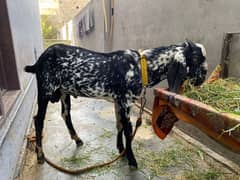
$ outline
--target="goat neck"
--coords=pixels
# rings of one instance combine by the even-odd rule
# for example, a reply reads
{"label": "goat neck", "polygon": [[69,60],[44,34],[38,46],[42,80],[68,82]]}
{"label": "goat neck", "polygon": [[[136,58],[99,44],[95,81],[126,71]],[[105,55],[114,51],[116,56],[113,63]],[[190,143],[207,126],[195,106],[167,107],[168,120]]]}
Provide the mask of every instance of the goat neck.
{"label": "goat neck", "polygon": [[177,57],[175,56],[179,56],[179,59],[184,59],[184,46],[176,45],[172,45],[170,46],[163,47],[157,48],[147,49],[141,52],[142,55],[145,55],[146,59],[147,59],[148,77],[149,82],[148,87],[151,87],[155,85],[161,81],[167,78],[167,73],[169,64]]}

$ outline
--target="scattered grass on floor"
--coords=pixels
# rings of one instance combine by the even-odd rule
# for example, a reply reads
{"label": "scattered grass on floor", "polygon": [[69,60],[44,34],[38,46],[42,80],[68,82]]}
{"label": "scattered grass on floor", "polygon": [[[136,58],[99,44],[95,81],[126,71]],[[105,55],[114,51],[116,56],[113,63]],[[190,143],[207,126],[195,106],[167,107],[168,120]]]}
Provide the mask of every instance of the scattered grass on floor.
{"label": "scattered grass on floor", "polygon": [[173,168],[184,166],[192,167],[194,164],[194,162],[191,149],[184,148],[179,146],[178,148],[173,148],[175,149],[170,148],[169,150],[163,150],[158,152],[146,150],[147,149],[142,149],[141,147],[137,147],[137,158],[141,168],[146,168],[151,171],[151,173],[155,176],[159,176],[163,175],[168,172],[168,169]]}
{"label": "scattered grass on floor", "polygon": [[[120,168],[124,166],[122,165],[126,165],[126,162],[121,162],[123,161],[119,160],[114,163],[110,165],[99,168],[97,168],[91,171],[90,173],[96,174],[98,176],[103,176],[107,174],[114,174],[114,176],[118,177],[122,177],[120,176],[122,175],[120,170],[122,169]],[[108,147],[107,149],[106,147],[104,150],[107,154],[109,158],[105,160],[106,162],[111,160],[117,157],[118,155],[118,153],[112,150],[113,151],[109,151]]]}
{"label": "scattered grass on floor", "polygon": [[103,131],[104,131],[103,134],[102,133],[99,137],[104,139],[111,138],[113,136],[113,132],[109,130],[104,128]]}
{"label": "scattered grass on floor", "polygon": [[221,179],[223,180],[223,177],[220,171],[214,169],[206,170],[202,170],[192,169],[194,170],[187,171],[183,173],[183,177],[184,175],[185,179],[198,180],[212,180]]}
{"label": "scattered grass on floor", "polygon": [[204,169],[201,164],[204,160],[204,155],[199,149],[198,151],[189,147],[184,146],[177,141],[175,147],[156,152],[147,150],[142,147],[141,143],[137,142],[136,149],[135,147],[137,159],[141,169],[145,169],[150,172],[150,177],[156,176],[161,177],[166,176],[170,178],[174,178],[180,172],[179,169],[183,170],[181,175],[184,179],[199,180],[204,180],[221,179],[224,177],[221,172],[211,167]]}
{"label": "scattered grass on floor", "polygon": [[82,154],[81,156],[75,156],[68,158],[63,158],[62,161],[67,163],[76,164],[86,164],[90,159],[91,155],[88,153],[84,153],[86,154]]}
{"label": "scattered grass on floor", "polygon": [[[207,164],[205,154],[201,150],[184,145],[180,140],[174,140],[174,146],[169,147],[168,149],[164,148],[163,150],[159,151],[154,151],[146,145],[146,141],[142,140],[135,139],[133,143],[133,150],[137,161],[139,166],[138,171],[143,173],[146,177],[146,179],[151,179],[155,177],[162,177],[168,179],[176,179],[176,177],[181,177],[181,179],[202,180],[224,180],[227,176],[222,172],[214,167]],[[111,178],[112,177],[117,179],[122,176],[124,167],[127,167],[128,162],[125,157],[113,164],[88,172],[94,176],[103,177],[106,175],[111,174]],[[96,147],[90,150],[84,150],[84,153],[79,157],[64,158],[63,161],[69,165],[85,165],[89,162],[95,162],[91,157],[92,153],[98,153],[100,147]],[[114,150],[110,148],[106,147],[102,147],[102,151],[106,153],[109,160],[115,158],[118,154],[114,148]],[[106,139],[110,138],[114,134],[110,131],[105,128],[100,138]],[[237,180],[237,178],[231,178]]]}

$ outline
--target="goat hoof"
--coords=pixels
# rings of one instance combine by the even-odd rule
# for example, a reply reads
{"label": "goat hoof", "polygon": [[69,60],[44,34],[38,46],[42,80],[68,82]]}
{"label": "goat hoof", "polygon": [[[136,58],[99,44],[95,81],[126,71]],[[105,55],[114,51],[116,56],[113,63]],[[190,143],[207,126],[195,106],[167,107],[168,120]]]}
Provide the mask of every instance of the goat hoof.
{"label": "goat hoof", "polygon": [[133,161],[129,161],[129,164],[128,162],[130,169],[131,169],[135,170],[139,168],[138,167],[136,160],[131,160]]}
{"label": "goat hoof", "polygon": [[[126,152],[125,151],[122,155],[122,157],[126,156]],[[119,151],[119,154],[123,153],[121,152],[123,151]]]}
{"label": "goat hoof", "polygon": [[129,168],[132,170],[137,170],[138,169],[138,165],[137,164],[135,165],[129,165]]}
{"label": "goat hoof", "polygon": [[[118,147],[118,151],[120,155],[124,150],[124,147]],[[124,156],[126,153],[126,152],[122,155]]]}
{"label": "goat hoof", "polygon": [[76,141],[77,148],[78,147],[83,145],[83,141],[80,139]]}
{"label": "goat hoof", "polygon": [[43,164],[45,160],[44,157],[38,157],[37,160],[38,164]]}

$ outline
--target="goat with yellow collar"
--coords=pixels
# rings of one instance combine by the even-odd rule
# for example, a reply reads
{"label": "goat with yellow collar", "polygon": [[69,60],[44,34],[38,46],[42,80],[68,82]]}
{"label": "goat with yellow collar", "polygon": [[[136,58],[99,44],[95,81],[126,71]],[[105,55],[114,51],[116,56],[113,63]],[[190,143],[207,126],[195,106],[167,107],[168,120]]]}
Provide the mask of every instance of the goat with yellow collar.
{"label": "goat with yellow collar", "polygon": [[140,53],[134,50],[125,50],[108,53],[103,53],[91,51],[83,48],[59,44],[54,45],[45,50],[34,65],[25,67],[25,71],[36,74],[38,89],[38,111],[35,117],[36,141],[36,151],[39,164],[44,162],[44,155],[42,149],[42,130],[48,102],[57,102],[61,99],[62,107],[62,114],[70,133],[72,139],[75,140],[77,145],[84,144],[77,134],[72,124],[70,112],[70,95],[76,97],[80,96],[84,97],[101,98],[114,102],[117,122],[118,135],[117,136],[117,147],[120,153],[124,148],[122,137],[123,137],[123,131],[126,139],[126,155],[130,166],[137,167],[137,163],[132,150],[131,143],[132,126],[129,115],[131,104],[139,98],[143,87],[151,87],[167,78],[170,91],[177,92],[184,80],[189,79],[195,85],[200,85],[204,80],[207,72],[206,53],[205,49],[201,44],[197,44],[187,41],[181,44],[149,49],[144,50]]}

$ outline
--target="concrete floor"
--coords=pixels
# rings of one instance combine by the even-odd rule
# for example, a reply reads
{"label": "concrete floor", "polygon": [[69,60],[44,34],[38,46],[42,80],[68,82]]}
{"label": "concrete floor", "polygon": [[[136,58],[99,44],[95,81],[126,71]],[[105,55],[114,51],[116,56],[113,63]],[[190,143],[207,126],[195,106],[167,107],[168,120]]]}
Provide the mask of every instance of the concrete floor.
{"label": "concrete floor", "polygon": [[[38,165],[34,151],[30,148],[27,149],[24,166],[20,174],[16,179],[23,180],[53,180],[100,179],[106,180],[111,179],[124,180],[132,179],[130,180],[155,179],[213,179],[238,179],[239,177],[218,163],[208,156],[200,149],[193,147],[184,141],[171,134],[163,141],[157,138],[148,122],[150,118],[147,114],[144,114],[144,122],[137,133],[133,143],[133,148],[139,167],[136,171],[129,168],[126,158],[122,158],[111,166],[98,169],[76,176],[62,173],[49,166],[46,162],[42,165]],[[58,164],[71,169],[84,167],[109,160],[117,155],[116,142],[116,134],[115,115],[112,103],[107,102],[103,100],[99,100],[82,98],[72,99],[72,115],[73,123],[78,134],[84,142],[83,146],[77,148],[74,141],[71,140],[69,134],[60,114],[60,104],[50,104],[45,121],[43,144],[45,155]],[[133,108],[133,112],[131,114],[133,125],[137,117],[138,113],[138,108]]]}

